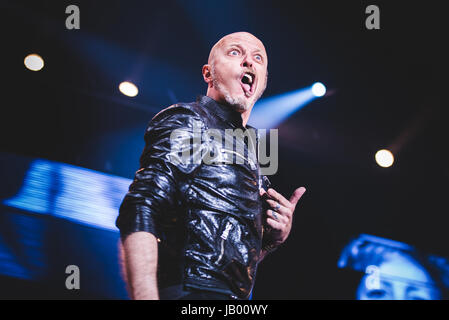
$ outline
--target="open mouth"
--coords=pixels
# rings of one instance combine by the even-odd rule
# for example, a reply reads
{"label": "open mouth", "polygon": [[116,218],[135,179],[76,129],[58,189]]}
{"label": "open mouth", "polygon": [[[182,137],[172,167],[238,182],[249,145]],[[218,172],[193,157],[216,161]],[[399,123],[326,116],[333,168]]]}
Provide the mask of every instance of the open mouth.
{"label": "open mouth", "polygon": [[249,97],[253,95],[254,94],[255,82],[255,76],[253,73],[249,72],[245,72],[242,76],[240,80],[243,90],[246,96]]}

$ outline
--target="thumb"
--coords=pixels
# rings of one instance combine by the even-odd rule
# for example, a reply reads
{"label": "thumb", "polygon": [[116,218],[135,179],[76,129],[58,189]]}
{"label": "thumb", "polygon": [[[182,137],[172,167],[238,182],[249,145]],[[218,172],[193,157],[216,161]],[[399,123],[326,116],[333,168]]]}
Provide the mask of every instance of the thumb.
{"label": "thumb", "polygon": [[296,205],[299,200],[305,192],[307,190],[303,187],[299,187],[301,188],[297,188],[293,193],[292,196],[291,196],[289,201],[294,205]]}

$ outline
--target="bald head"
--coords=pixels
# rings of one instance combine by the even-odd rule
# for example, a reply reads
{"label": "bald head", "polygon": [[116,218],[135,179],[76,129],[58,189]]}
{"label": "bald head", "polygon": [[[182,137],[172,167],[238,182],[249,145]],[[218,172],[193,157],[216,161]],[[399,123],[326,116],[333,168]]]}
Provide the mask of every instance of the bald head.
{"label": "bald head", "polygon": [[236,32],[227,35],[221,38],[212,48],[209,55],[208,62],[209,65],[213,65],[214,60],[217,53],[220,49],[228,43],[235,41],[241,41],[243,40],[253,44],[256,46],[260,47],[266,57],[267,56],[265,48],[261,40],[256,37],[250,33],[246,32]]}

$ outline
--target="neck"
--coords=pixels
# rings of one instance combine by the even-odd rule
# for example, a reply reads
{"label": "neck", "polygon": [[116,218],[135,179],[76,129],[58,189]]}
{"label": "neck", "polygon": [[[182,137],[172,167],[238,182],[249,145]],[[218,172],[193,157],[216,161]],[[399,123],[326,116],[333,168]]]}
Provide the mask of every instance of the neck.
{"label": "neck", "polygon": [[246,125],[249,119],[252,108],[251,106],[251,108],[241,113],[242,119],[242,123],[245,128],[246,126]]}
{"label": "neck", "polygon": [[[239,110],[239,112],[241,115],[242,119],[242,123],[243,127],[246,127],[246,125],[249,119],[252,108],[251,106],[249,109],[241,112]],[[206,95],[207,96],[213,99],[219,103],[227,105],[229,104],[222,98],[216,94],[215,95],[213,90],[211,93],[209,89]]]}

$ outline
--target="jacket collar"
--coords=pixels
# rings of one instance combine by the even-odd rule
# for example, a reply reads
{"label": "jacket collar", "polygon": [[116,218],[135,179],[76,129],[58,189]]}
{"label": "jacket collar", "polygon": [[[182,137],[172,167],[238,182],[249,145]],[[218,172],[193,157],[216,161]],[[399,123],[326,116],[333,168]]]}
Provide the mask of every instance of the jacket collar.
{"label": "jacket collar", "polygon": [[202,106],[211,112],[223,119],[231,123],[237,127],[243,127],[242,121],[242,117],[240,113],[234,110],[230,106],[223,104],[219,103],[215,100],[207,96],[199,95],[196,101]]}

